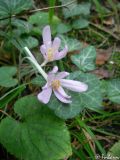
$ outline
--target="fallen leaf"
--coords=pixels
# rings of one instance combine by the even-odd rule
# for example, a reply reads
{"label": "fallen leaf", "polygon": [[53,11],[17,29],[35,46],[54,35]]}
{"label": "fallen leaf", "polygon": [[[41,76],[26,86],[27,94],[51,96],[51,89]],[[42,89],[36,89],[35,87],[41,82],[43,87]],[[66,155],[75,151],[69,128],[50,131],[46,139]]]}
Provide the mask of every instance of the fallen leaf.
{"label": "fallen leaf", "polygon": [[107,17],[103,22],[103,24],[108,25],[106,26],[111,26],[115,24],[115,21],[113,17]]}
{"label": "fallen leaf", "polygon": [[112,76],[113,74],[114,73],[110,72],[107,70],[103,68],[98,68],[100,69],[97,69],[91,72],[96,75],[100,78],[108,78]]}
{"label": "fallen leaf", "polygon": [[107,48],[109,49],[98,49],[96,50],[97,52],[96,64],[98,65],[102,65],[106,63],[109,59],[112,53],[112,48]]}

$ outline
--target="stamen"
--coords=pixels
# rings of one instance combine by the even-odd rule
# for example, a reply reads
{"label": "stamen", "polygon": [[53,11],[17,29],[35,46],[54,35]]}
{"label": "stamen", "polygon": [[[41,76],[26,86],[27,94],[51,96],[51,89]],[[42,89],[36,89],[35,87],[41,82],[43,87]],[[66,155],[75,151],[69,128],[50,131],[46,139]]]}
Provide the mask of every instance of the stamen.
{"label": "stamen", "polygon": [[49,48],[47,54],[48,61],[52,61],[54,59],[53,54],[54,56],[54,52],[52,48]]}
{"label": "stamen", "polygon": [[61,85],[60,81],[58,80],[54,80],[52,83],[52,85],[53,89],[57,90]]}

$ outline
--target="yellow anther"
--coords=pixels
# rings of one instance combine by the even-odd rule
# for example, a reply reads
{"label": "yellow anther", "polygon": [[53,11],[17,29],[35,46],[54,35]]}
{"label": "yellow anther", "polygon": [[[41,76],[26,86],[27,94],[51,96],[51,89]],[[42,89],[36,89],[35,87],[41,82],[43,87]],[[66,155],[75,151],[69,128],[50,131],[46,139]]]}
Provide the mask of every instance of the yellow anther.
{"label": "yellow anther", "polygon": [[54,80],[52,83],[52,85],[53,89],[57,90],[60,86],[61,84],[59,80]]}
{"label": "yellow anther", "polygon": [[49,48],[47,54],[48,61],[52,61],[54,57],[54,53],[52,48]]}

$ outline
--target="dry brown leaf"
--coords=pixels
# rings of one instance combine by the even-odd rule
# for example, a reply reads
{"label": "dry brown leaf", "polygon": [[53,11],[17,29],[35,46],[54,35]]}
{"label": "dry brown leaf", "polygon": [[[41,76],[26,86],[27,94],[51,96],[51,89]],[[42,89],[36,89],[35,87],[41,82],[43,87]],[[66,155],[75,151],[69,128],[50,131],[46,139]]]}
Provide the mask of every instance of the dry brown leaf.
{"label": "dry brown leaf", "polygon": [[96,50],[97,52],[96,64],[98,65],[102,65],[106,63],[106,60],[107,62],[110,57],[112,53],[112,48],[107,48],[109,49],[98,49]]}
{"label": "dry brown leaf", "polygon": [[102,22],[106,25],[109,26],[111,26],[115,24],[115,21],[113,17],[109,17],[107,18]]}
{"label": "dry brown leaf", "polygon": [[91,72],[96,75],[100,78],[108,78],[112,76],[114,74],[112,73],[111,73],[107,70],[102,68],[98,68],[100,69],[97,69]]}

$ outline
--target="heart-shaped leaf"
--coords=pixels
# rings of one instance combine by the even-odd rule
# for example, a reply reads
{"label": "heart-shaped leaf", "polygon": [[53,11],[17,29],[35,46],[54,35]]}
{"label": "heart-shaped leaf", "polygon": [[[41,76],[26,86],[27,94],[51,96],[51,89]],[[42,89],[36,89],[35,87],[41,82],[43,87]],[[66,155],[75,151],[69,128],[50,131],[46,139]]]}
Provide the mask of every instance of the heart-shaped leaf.
{"label": "heart-shaped leaf", "polygon": [[17,101],[14,107],[15,113],[16,113],[20,116],[19,120],[16,120],[10,117],[8,117],[3,119],[0,125],[0,141],[7,150],[9,152],[14,155],[20,159],[29,160],[38,160],[36,159],[43,160],[54,160],[63,159],[71,155],[71,149],[69,133],[63,121],[55,116],[47,107],[42,105],[37,99],[36,97],[31,96],[27,96]]}
{"label": "heart-shaped leaf", "polygon": [[[66,18],[67,18],[80,15],[85,15],[85,16],[90,14],[90,10],[91,4],[87,2],[79,4],[75,1],[69,5],[65,8],[63,8],[63,13],[65,17]],[[63,0],[59,0],[63,3],[61,4],[66,4],[68,1],[68,3],[72,1],[70,0],[65,0],[67,1]]]}
{"label": "heart-shaped leaf", "polygon": [[79,53],[81,54],[78,54],[71,56],[71,59],[74,64],[80,69],[83,71],[90,71],[95,69],[95,63],[96,55],[96,51],[94,47],[93,46],[89,46],[85,48]]}
{"label": "heart-shaped leaf", "polygon": [[4,18],[5,17],[9,17],[9,16],[17,14],[21,12],[22,11],[24,11],[29,9],[34,6],[33,0],[0,0],[0,17]]}
{"label": "heart-shaped leaf", "polygon": [[13,19],[12,22],[11,22],[14,27],[16,27],[16,28],[15,32],[17,29],[17,32],[20,32],[20,34],[26,33],[30,33],[32,29],[32,24],[31,24],[28,22],[23,20],[17,19]]}
{"label": "heart-shaped leaf", "polygon": [[[49,13],[48,12],[44,12],[40,11],[41,12],[38,12],[30,16],[28,21],[32,24],[41,25],[48,25],[49,21]],[[57,16],[53,16],[53,23],[55,24],[59,24],[60,20]]]}
{"label": "heart-shaped leaf", "polygon": [[6,66],[4,67],[0,67],[0,86],[5,87],[12,87],[16,85],[18,81],[16,81],[18,80],[12,77],[16,74],[17,70],[16,67],[10,67]]}
{"label": "heart-shaped leaf", "polygon": [[112,79],[114,80],[110,80],[108,83],[108,85],[107,94],[109,99],[113,102],[120,104],[120,79]]}
{"label": "heart-shaped leaf", "polygon": [[35,85],[37,85],[41,87],[45,85],[46,83],[45,79],[41,76],[40,75],[32,79],[31,83]]}
{"label": "heart-shaped leaf", "polygon": [[58,23],[57,29],[57,33],[61,34],[69,32],[72,28],[69,24],[60,23],[59,25]]}
{"label": "heart-shaped leaf", "polygon": [[88,27],[89,23],[89,21],[85,19],[81,18],[79,19],[78,19],[74,21],[73,22],[72,27],[75,29],[81,29],[87,27]]}
{"label": "heart-shaped leaf", "polygon": [[23,48],[26,46],[31,49],[32,48],[36,47],[36,45],[37,47],[39,43],[37,39],[31,36],[27,36],[29,37],[25,37],[21,38],[21,40]]}
{"label": "heart-shaped leaf", "polygon": [[114,160],[114,158],[119,160],[120,156],[120,140],[114,144],[110,149],[108,153],[109,157],[113,158]]}
{"label": "heart-shaped leaf", "polygon": [[72,103],[68,104],[61,103],[53,94],[52,97],[49,103],[48,102],[48,107],[54,111],[57,116],[61,118],[66,119],[72,118],[79,114],[85,108],[90,108],[88,109],[97,108],[99,109],[101,107],[102,99],[101,93],[100,90],[100,83],[98,79],[95,75],[84,73],[82,73],[78,71],[71,74],[69,74],[71,75],[67,78],[77,80],[86,83],[88,86],[88,90],[86,92],[82,93],[77,93],[69,91],[68,90],[68,95],[72,95],[71,96]]}
{"label": "heart-shaped leaf", "polygon": [[80,41],[76,39],[65,36],[61,35],[59,36],[61,40],[61,48],[62,50],[65,46],[66,44],[68,46],[68,50],[69,52],[77,50],[80,50],[82,47],[82,43],[80,43]]}
{"label": "heart-shaped leaf", "polygon": [[[41,12],[38,12],[30,16],[28,21],[32,24],[36,26],[33,28],[33,33],[40,34],[42,33],[43,27],[49,24],[49,13],[48,12],[44,12],[40,11]],[[52,29],[51,31],[54,33],[56,32],[56,26],[60,23],[60,19],[56,16],[54,14],[52,21],[52,27],[51,25]]]}

